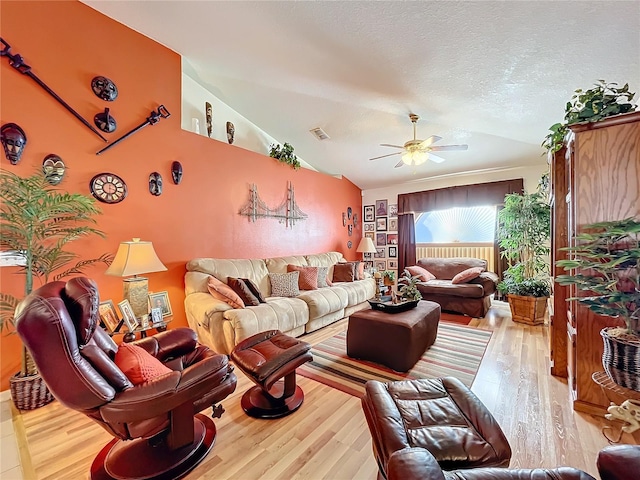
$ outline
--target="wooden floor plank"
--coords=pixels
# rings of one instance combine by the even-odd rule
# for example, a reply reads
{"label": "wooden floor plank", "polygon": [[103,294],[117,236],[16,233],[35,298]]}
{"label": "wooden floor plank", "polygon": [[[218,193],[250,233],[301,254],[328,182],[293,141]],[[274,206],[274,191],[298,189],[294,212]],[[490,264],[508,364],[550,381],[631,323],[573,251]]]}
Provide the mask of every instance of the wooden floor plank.
{"label": "wooden floor plank", "polygon": [[[377,468],[371,449],[371,440],[359,399],[298,375],[298,383],[305,393],[305,401],[298,412],[278,420],[258,420],[247,417],[239,406],[242,394],[254,384],[236,369],[239,379],[236,391],[223,402],[227,413],[215,421],[218,431],[216,445],[204,461],[185,478],[192,480],[215,479],[321,479],[340,480],[361,479],[374,480]],[[550,376],[547,327],[516,324],[511,321],[508,305],[495,301],[487,317],[473,320],[471,326],[494,331],[472,389],[492,412],[502,427],[513,449],[512,467],[548,467],[568,465],[583,469],[597,477],[595,460],[598,450],[609,444],[600,431],[607,423],[604,419],[572,411],[566,380]],[[112,437],[85,416],[54,402],[40,409],[19,413],[18,441],[29,458],[34,480],[51,479],[88,478],[91,463],[98,452]],[[342,321],[302,337],[308,342],[317,344],[344,330],[347,323]],[[634,443],[632,436],[624,435],[623,442]]]}

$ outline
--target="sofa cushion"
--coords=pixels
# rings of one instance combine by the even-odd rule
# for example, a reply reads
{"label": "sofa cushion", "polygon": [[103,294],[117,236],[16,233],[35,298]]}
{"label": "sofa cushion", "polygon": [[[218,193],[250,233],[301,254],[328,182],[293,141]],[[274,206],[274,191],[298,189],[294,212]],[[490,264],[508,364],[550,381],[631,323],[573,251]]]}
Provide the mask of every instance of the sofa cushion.
{"label": "sofa cushion", "polygon": [[450,280],[443,280],[436,279],[426,282],[421,282],[416,285],[426,301],[427,300],[436,301],[429,297],[436,295],[446,295],[459,297],[476,298],[480,298],[484,296],[484,289],[482,285],[469,283],[459,284],[452,284]]}
{"label": "sofa cushion", "polygon": [[118,367],[134,385],[137,385],[151,380],[159,376],[172,372],[173,371],[141,347],[133,344],[123,343],[119,345],[118,350],[115,355],[114,362]]}
{"label": "sofa cushion", "polygon": [[473,267],[463,271],[459,273],[454,276],[451,282],[453,284],[459,284],[466,283],[473,279],[478,277],[484,270],[483,267]]}
{"label": "sofa cushion", "polygon": [[419,276],[420,280],[425,282],[437,278],[433,274],[424,268],[416,265],[417,266],[410,266],[405,269],[413,276]]}
{"label": "sofa cushion", "polygon": [[256,284],[250,279],[246,278],[244,278],[240,279],[244,282],[254,296],[258,299],[259,303],[265,303],[265,300],[262,294],[262,293]]}
{"label": "sofa cushion", "polygon": [[309,310],[309,316],[310,320],[324,316],[334,312],[343,311],[348,304],[348,295],[344,288],[334,287],[302,292],[298,297],[307,303]]}
{"label": "sofa cushion", "polygon": [[306,259],[309,266],[315,266],[320,267],[324,266],[328,267],[328,271],[327,278],[330,282],[333,277],[333,266],[338,263],[346,260],[340,252],[325,252],[327,253],[322,253],[310,255],[305,256]]}
{"label": "sofa cushion", "polygon": [[298,266],[289,264],[287,267],[287,272],[291,272],[298,271],[299,275],[298,286],[300,290],[314,290],[318,288],[318,267]]}
{"label": "sofa cushion", "polygon": [[355,263],[339,263],[334,265],[332,282],[353,282],[355,279]]}
{"label": "sofa cushion", "polygon": [[348,297],[347,308],[355,306],[365,302],[369,299],[373,298],[375,294],[375,280],[371,277],[366,279],[352,282],[336,283],[333,288],[340,288],[346,291]]}
{"label": "sofa cushion", "polygon": [[[226,281],[227,277],[242,278],[249,278],[257,285],[261,292],[265,298],[269,293],[270,287],[266,265],[264,259],[227,259],[205,258],[197,258],[188,262],[186,268],[189,273],[201,272],[201,273],[214,276],[222,281]],[[208,278],[205,279],[198,275],[185,276],[185,290],[187,295],[199,291],[208,292],[207,284]]]}
{"label": "sofa cushion", "polygon": [[322,288],[331,286],[332,284],[328,277],[329,267],[327,266],[320,266],[315,268],[319,269],[318,270],[317,283],[318,288]]}
{"label": "sofa cushion", "polygon": [[291,265],[304,266],[309,266],[305,257],[303,256],[287,256],[285,257],[277,257],[269,258],[265,259],[265,264],[267,269],[269,273],[287,273],[287,267],[290,263]]}
{"label": "sofa cushion", "polygon": [[296,271],[288,273],[270,273],[268,274],[271,285],[271,296],[278,297],[297,297],[300,293],[298,285],[300,272]]}
{"label": "sofa cushion", "polygon": [[259,305],[260,301],[253,293],[244,280],[231,277],[227,277],[227,284],[242,300],[245,306],[255,306]]}
{"label": "sofa cushion", "polygon": [[213,276],[208,279],[208,288],[211,295],[235,308],[241,309],[245,306],[243,301],[239,295],[233,291],[233,289]]}
{"label": "sofa cushion", "polygon": [[485,271],[487,268],[487,261],[483,259],[460,257],[455,257],[453,258],[425,258],[417,260],[417,265],[423,267],[434,275],[435,275],[436,279],[447,279],[451,280],[457,274],[469,268],[476,267],[482,267]]}

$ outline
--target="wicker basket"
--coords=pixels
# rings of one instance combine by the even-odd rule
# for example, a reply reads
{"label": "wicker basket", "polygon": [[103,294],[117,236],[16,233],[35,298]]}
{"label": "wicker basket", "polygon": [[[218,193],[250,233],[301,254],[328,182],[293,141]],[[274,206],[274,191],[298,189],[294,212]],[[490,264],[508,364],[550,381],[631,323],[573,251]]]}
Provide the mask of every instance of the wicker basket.
{"label": "wicker basket", "polygon": [[546,314],[548,297],[541,297],[521,296],[512,294],[508,294],[508,302],[510,306],[513,321],[533,325],[537,325],[544,324]]}
{"label": "wicker basket", "polygon": [[34,374],[21,377],[19,372],[10,378],[10,388],[12,399],[16,407],[21,410],[32,410],[43,406],[53,401],[54,398],[48,389],[43,379],[39,374]]}
{"label": "wicker basket", "polygon": [[603,338],[604,344],[604,351],[602,359],[604,370],[616,384],[631,390],[640,391],[640,341],[627,340],[609,336],[608,331],[613,327],[608,327],[601,330],[600,334]]}

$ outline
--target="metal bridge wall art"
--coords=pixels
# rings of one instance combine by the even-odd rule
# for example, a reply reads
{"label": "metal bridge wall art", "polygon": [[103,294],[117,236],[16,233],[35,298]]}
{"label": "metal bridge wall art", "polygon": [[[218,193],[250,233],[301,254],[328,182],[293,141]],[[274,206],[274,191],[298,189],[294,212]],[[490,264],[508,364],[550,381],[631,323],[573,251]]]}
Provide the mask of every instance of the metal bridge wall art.
{"label": "metal bridge wall art", "polygon": [[257,187],[254,183],[250,185],[250,197],[248,202],[240,209],[239,214],[249,217],[250,222],[254,222],[259,218],[277,218],[280,223],[285,223],[286,227],[293,227],[296,221],[308,218],[308,215],[299,208],[295,201],[294,187],[291,182],[287,182],[287,197],[279,206],[273,209],[269,208],[259,196],[257,191]]}

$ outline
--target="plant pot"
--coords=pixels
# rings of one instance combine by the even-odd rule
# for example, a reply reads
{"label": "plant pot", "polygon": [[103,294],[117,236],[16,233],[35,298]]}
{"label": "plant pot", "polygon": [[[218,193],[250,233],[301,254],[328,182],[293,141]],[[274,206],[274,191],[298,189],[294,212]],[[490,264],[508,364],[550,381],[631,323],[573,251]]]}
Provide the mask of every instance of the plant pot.
{"label": "plant pot", "polygon": [[627,335],[623,337],[610,336],[611,331],[620,327],[608,327],[601,330],[600,334],[604,342],[604,351],[602,359],[604,370],[616,384],[631,390],[640,391],[640,337],[633,335]]}
{"label": "plant pot", "polygon": [[544,324],[546,314],[548,297],[536,297],[508,294],[508,302],[510,306],[513,321],[530,325],[537,325]]}
{"label": "plant pot", "polygon": [[387,277],[383,277],[383,282],[385,286],[393,286],[395,285],[395,281],[390,279]]}
{"label": "plant pot", "polygon": [[21,376],[19,372],[10,377],[10,389],[13,402],[18,410],[32,410],[43,406],[53,401],[54,399],[41,376],[37,373],[24,376]]}

